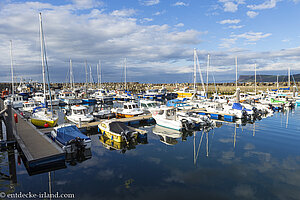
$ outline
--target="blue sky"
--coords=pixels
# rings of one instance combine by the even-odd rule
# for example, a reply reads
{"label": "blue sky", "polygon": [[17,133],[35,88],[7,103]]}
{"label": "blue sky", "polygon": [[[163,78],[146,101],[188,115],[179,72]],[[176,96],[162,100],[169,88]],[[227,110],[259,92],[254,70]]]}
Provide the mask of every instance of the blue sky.
{"label": "blue sky", "polygon": [[235,57],[238,57],[239,74],[254,74],[254,63],[257,63],[257,74],[287,74],[287,67],[291,68],[292,73],[300,73],[300,31],[299,27],[300,9],[300,0],[294,0],[169,0],[103,0],[33,1],[1,0],[0,5],[0,62],[1,72],[0,77],[2,82],[10,80],[10,67],[9,40],[13,40],[13,61],[17,80],[21,77],[28,79],[41,80],[41,74],[38,13],[42,11],[51,81],[56,82],[63,82],[68,79],[69,59],[73,60],[74,75],[76,82],[84,81],[85,76],[84,65],[86,59],[92,71],[96,81],[96,65],[101,59],[102,67],[102,80],[106,82],[110,81],[119,82],[123,80],[123,60],[127,57],[128,74],[127,81],[152,82],[192,82],[193,62],[193,49],[196,48],[203,76],[205,76],[207,57],[207,53],[211,56],[209,72],[211,82],[213,73],[217,82],[230,81],[235,80]]}

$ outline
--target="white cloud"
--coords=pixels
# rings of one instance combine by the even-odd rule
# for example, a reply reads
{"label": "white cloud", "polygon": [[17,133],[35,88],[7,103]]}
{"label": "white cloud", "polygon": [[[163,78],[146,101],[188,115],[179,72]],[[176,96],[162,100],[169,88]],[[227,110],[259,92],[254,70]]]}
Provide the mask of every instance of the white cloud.
{"label": "white cloud", "polygon": [[236,43],[237,38],[223,38],[221,44],[218,46],[221,48],[229,48]]}
{"label": "white cloud", "polygon": [[228,20],[223,20],[217,23],[224,24],[237,24],[241,21],[239,19],[235,19],[231,20],[232,19],[226,19]]}
{"label": "white cloud", "polygon": [[256,5],[248,5],[247,7],[253,10],[257,10],[270,9],[276,7],[277,2],[282,1],[280,0],[266,0],[264,3]]}
{"label": "white cloud", "polygon": [[229,27],[229,28],[234,29],[239,29],[245,26],[241,25],[238,25],[240,26],[234,25],[230,26]]}
{"label": "white cloud", "polygon": [[[189,58],[195,45],[199,44],[201,32],[195,30],[175,31],[167,25],[149,25],[139,24],[139,19],[129,16],[134,14],[133,10],[120,10],[107,13],[101,10],[96,9],[92,9],[78,15],[72,4],[61,6],[55,6],[50,4],[35,2],[28,2],[26,3],[6,4],[0,10],[0,64],[2,72],[0,78],[3,82],[9,80],[9,74],[10,70],[9,63],[9,40],[13,40],[14,47],[13,51],[17,76],[22,74],[23,77],[30,77],[41,81],[40,53],[39,44],[39,26],[38,13],[43,12],[43,21],[48,59],[50,70],[50,78],[54,81],[64,81],[68,68],[68,60],[72,58],[74,71],[75,81],[81,81],[85,78],[81,75],[84,73],[84,61],[88,59],[88,63],[92,65],[101,59],[105,75],[106,81],[116,81],[116,74],[120,73],[122,58],[127,57],[129,65],[137,67],[132,71],[131,76],[144,76],[158,72],[161,74],[171,69],[170,61],[175,64],[177,60]],[[145,19],[145,21],[151,21],[150,17]],[[152,62],[159,63],[153,67]]]}
{"label": "white cloud", "polygon": [[144,18],[139,21],[142,23],[144,23],[153,21],[153,19],[151,18]]}
{"label": "white cloud", "polygon": [[124,17],[128,17],[133,15],[137,12],[133,9],[124,9],[122,10],[114,10],[112,13],[111,11],[111,15],[116,16]]}
{"label": "white cloud", "polygon": [[252,11],[248,11],[247,14],[248,17],[253,18],[255,17],[260,13]]}
{"label": "white cloud", "polygon": [[245,4],[244,0],[219,0],[220,3],[223,3],[223,10],[226,12],[236,12],[238,10],[238,6],[241,4]]}
{"label": "white cloud", "polygon": [[177,2],[172,5],[174,6],[189,6],[189,4],[187,3],[181,2]]}
{"label": "white cloud", "polygon": [[102,6],[103,4],[103,2],[102,1],[92,0],[72,0],[73,4],[75,5],[77,9],[88,9],[93,8],[98,6]]}
{"label": "white cloud", "polygon": [[232,2],[226,2],[224,5],[224,11],[227,12],[236,12],[238,9],[238,5]]}
{"label": "white cloud", "polygon": [[183,23],[179,23],[174,26],[176,27],[183,27],[185,25]]}
{"label": "white cloud", "polygon": [[150,6],[155,5],[160,3],[160,0],[146,0],[141,3],[146,6]]}
{"label": "white cloud", "polygon": [[264,34],[261,32],[247,32],[242,34],[236,35],[232,35],[232,37],[242,38],[247,40],[251,42],[257,41],[264,38],[271,36],[273,34],[269,33]]}

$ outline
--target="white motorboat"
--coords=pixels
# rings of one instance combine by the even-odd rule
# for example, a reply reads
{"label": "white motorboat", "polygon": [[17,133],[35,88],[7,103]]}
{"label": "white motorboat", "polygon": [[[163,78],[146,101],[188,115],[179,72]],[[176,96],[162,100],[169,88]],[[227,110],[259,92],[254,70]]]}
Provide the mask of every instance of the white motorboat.
{"label": "white motorboat", "polygon": [[144,112],[145,113],[150,113],[154,111],[154,110],[158,110],[160,108],[160,104],[155,101],[149,100],[140,100],[139,103],[141,108]]}
{"label": "white motorboat", "polygon": [[37,94],[36,92],[32,98],[33,100],[37,102],[45,104],[43,103],[45,103],[45,99],[44,95],[46,95],[46,100],[48,105],[58,106],[59,104],[59,99],[57,99],[55,93],[53,92],[51,92],[51,100],[50,102],[50,97],[49,92],[44,94],[45,93],[39,92],[37,92]]}
{"label": "white motorboat", "polygon": [[59,99],[63,102],[69,105],[79,104],[82,103],[82,100],[77,98],[76,97],[74,93],[70,91],[61,91],[59,94]]}
{"label": "white motorboat", "polygon": [[124,106],[120,108],[116,108],[112,109],[112,112],[116,113],[116,116],[121,118],[125,118],[132,117],[144,114],[143,110],[139,108],[137,103],[131,102],[127,102],[122,105]]}
{"label": "white motorboat", "polygon": [[155,120],[157,124],[158,125],[167,128],[175,130],[181,130],[185,129],[187,130],[192,129],[195,127],[195,123],[190,119],[180,115],[177,115],[177,111],[176,108],[168,107],[162,107],[158,110],[157,110],[152,113],[152,116]]}
{"label": "white motorboat", "polygon": [[75,106],[71,106],[71,115],[66,116],[68,120],[74,123],[85,122],[89,122],[94,120],[94,116],[88,113],[88,108],[84,106],[80,105],[73,105]]}
{"label": "white motorboat", "polygon": [[32,112],[34,109],[35,108],[39,106],[39,103],[33,100],[31,100],[29,101],[23,102],[23,105],[22,110],[28,112]]}

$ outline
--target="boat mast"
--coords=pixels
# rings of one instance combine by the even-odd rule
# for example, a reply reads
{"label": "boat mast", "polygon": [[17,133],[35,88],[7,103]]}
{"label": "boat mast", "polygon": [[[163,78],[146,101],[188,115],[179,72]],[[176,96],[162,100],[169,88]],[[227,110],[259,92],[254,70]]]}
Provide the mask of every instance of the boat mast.
{"label": "boat mast", "polygon": [[198,58],[197,53],[196,51],[194,52],[196,56],[195,55],[196,61],[198,68],[199,73],[202,85],[202,89],[204,93],[205,94],[206,94],[205,89],[205,87],[203,79],[201,70]]}
{"label": "boat mast", "polygon": [[194,91],[196,95],[196,50],[194,47]]}
{"label": "boat mast", "polygon": [[46,105],[46,85],[45,74],[46,76],[45,67],[45,60],[44,49],[43,34],[42,21],[42,17],[41,13],[39,13],[40,27],[40,35],[41,51],[42,67],[43,80],[43,84],[44,98],[44,102]]}
{"label": "boat mast", "polygon": [[125,57],[124,61],[124,65],[125,73],[124,71],[125,75],[125,92],[127,88],[127,80],[126,77],[127,79],[126,75],[127,77],[126,70],[127,66],[126,65],[126,61],[127,61]]}
{"label": "boat mast", "polygon": [[86,75],[85,88],[85,97],[87,97],[87,90],[88,78],[87,65],[87,59],[85,62],[85,71]]}
{"label": "boat mast", "polygon": [[256,89],[257,85],[256,84],[256,62],[254,68],[255,66],[255,96],[256,94]]}
{"label": "boat mast", "polygon": [[101,61],[99,60],[100,76],[100,89],[102,85],[102,72]]}
{"label": "boat mast", "polygon": [[14,95],[14,76],[13,65],[13,61],[12,46],[12,40],[10,40],[10,50],[11,64],[11,68],[12,82],[12,95]]}
{"label": "boat mast", "polygon": [[209,85],[208,80],[208,76],[210,61],[210,56],[208,53],[207,64],[207,74],[206,72],[207,78],[206,76],[207,80],[206,79],[207,83],[207,88],[206,90],[207,94],[207,98],[208,96],[208,89]]}
{"label": "boat mast", "polygon": [[72,91],[74,87],[74,83],[73,70],[72,65],[72,61],[70,58],[70,84]]}
{"label": "boat mast", "polygon": [[278,75],[277,73],[277,91],[279,88]]}
{"label": "boat mast", "polygon": [[237,76],[238,70],[237,72],[238,67],[237,60],[237,55],[235,59],[236,69],[236,89],[237,91],[238,84],[238,80]]}
{"label": "boat mast", "polygon": [[290,67],[288,67],[288,87],[290,91]]}

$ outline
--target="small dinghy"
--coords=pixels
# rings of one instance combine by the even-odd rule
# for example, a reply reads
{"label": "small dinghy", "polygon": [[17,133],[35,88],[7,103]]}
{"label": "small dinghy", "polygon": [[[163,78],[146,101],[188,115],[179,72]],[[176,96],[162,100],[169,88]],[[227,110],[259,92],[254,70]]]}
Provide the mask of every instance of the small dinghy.
{"label": "small dinghy", "polygon": [[65,125],[63,126],[55,127],[53,131],[51,131],[51,136],[54,141],[67,153],[72,153],[78,151],[82,151],[86,149],[90,149],[91,147],[91,139],[85,135],[81,133],[79,129],[74,125]]}

